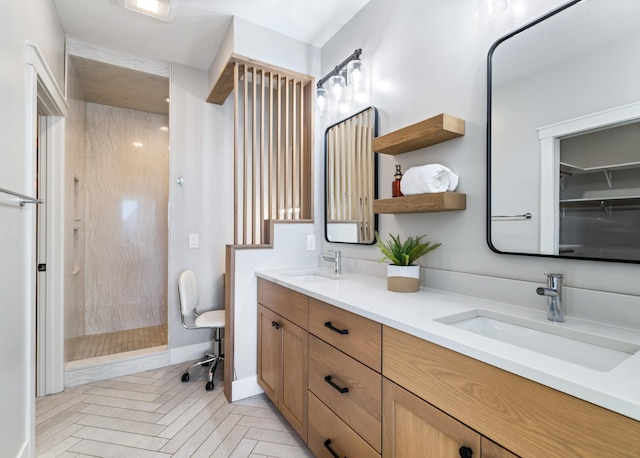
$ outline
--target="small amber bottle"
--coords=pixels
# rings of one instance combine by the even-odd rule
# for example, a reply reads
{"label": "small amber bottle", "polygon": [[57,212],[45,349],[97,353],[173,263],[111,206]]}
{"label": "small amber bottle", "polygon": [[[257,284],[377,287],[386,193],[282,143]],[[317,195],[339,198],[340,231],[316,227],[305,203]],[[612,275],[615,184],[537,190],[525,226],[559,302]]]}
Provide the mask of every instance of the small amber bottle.
{"label": "small amber bottle", "polygon": [[400,165],[396,165],[395,179],[392,183],[392,196],[395,197],[403,196],[403,193],[401,191],[401,182],[402,176],[401,167]]}

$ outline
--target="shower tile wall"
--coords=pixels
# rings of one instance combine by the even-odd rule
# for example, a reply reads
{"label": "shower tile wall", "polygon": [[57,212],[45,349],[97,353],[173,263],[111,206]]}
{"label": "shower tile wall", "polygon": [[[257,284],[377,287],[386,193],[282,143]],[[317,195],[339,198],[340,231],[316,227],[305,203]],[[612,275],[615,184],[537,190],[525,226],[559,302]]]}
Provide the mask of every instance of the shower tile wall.
{"label": "shower tile wall", "polygon": [[86,335],[164,324],[166,320],[168,169],[168,133],[159,129],[169,124],[166,116],[87,103],[85,226],[86,230],[85,253],[86,269],[85,282],[85,331]]}

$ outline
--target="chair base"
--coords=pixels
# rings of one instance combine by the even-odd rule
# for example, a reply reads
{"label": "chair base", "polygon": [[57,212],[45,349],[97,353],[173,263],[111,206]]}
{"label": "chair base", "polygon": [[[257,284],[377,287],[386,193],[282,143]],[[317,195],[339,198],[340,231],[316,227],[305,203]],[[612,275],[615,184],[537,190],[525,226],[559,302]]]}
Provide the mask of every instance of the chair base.
{"label": "chair base", "polygon": [[218,327],[214,336],[215,353],[205,353],[201,359],[187,367],[181,378],[182,383],[190,380],[189,371],[192,367],[203,366],[209,366],[208,376],[208,380],[205,386],[207,391],[212,391],[214,388],[214,383],[213,381],[219,360],[224,360],[224,354],[219,354],[220,344],[221,341],[220,336],[220,330]]}

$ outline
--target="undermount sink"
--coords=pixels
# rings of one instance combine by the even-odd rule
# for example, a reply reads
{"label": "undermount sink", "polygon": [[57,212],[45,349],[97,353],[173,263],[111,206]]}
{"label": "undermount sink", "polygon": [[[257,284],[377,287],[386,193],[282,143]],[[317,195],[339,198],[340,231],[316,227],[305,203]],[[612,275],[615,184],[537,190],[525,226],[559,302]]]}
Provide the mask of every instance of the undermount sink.
{"label": "undermount sink", "polygon": [[640,350],[640,345],[625,341],[603,336],[598,333],[598,324],[589,324],[594,332],[587,332],[572,328],[566,323],[543,322],[480,309],[444,317],[436,321],[496,340],[606,373],[611,370]]}
{"label": "undermount sink", "polygon": [[302,281],[310,282],[327,281],[332,280],[336,280],[344,278],[341,274],[336,274],[322,271],[314,270],[307,270],[303,271],[299,271],[293,272],[286,274],[288,277],[292,277]]}

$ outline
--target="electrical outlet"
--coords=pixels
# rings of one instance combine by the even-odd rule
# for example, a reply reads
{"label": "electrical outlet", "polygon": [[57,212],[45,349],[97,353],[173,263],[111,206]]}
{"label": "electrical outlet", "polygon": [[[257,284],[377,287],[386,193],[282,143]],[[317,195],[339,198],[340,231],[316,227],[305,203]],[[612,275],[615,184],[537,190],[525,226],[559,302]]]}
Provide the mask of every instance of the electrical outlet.
{"label": "electrical outlet", "polygon": [[306,247],[307,251],[315,251],[316,249],[316,238],[315,234],[308,234],[307,236],[307,240]]}
{"label": "electrical outlet", "polygon": [[191,233],[190,232],[188,240],[188,244],[189,248],[198,248],[199,246],[199,234],[195,234]]}

